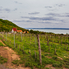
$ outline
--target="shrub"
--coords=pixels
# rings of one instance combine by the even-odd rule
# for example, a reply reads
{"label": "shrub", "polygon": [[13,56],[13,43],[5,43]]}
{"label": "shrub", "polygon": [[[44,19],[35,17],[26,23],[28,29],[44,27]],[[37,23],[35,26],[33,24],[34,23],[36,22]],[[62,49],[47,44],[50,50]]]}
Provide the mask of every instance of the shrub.
{"label": "shrub", "polygon": [[49,69],[47,66],[46,69]]}
{"label": "shrub", "polygon": [[17,65],[18,66],[19,66],[19,62],[21,61],[17,60],[13,60],[12,63]]}
{"label": "shrub", "polygon": [[62,67],[62,64],[60,63],[53,63],[52,66],[55,67]]}
{"label": "shrub", "polygon": [[2,64],[7,62],[7,58],[2,58],[4,57],[0,56],[0,63]]}
{"label": "shrub", "polygon": [[65,65],[65,68],[69,68],[69,66],[67,65]]}
{"label": "shrub", "polygon": [[56,60],[57,58],[57,56],[53,56],[52,59]]}

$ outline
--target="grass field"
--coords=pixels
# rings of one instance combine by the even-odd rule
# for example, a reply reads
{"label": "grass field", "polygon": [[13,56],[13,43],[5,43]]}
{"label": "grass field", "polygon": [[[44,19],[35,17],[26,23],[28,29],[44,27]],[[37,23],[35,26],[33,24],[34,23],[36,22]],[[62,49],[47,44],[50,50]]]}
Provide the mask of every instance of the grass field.
{"label": "grass field", "polygon": [[15,60],[11,63],[18,65],[17,66],[20,64],[24,64],[27,68],[27,66],[31,67],[31,69],[34,69],[34,67],[38,68],[41,69],[39,68],[45,69],[49,69],[44,67],[47,65],[50,64],[53,64],[51,65],[57,69],[63,69],[64,67],[69,69],[69,35],[64,35],[50,34],[42,34],[44,35],[40,34],[39,34],[41,49],[42,63],[42,65],[40,65],[39,60],[39,54],[38,47],[37,36],[34,34],[29,34],[31,33],[27,34],[14,34],[16,35],[12,34],[8,34],[4,33],[6,34],[0,34],[0,38],[6,45],[7,46],[8,46],[17,52],[20,56],[21,60]]}

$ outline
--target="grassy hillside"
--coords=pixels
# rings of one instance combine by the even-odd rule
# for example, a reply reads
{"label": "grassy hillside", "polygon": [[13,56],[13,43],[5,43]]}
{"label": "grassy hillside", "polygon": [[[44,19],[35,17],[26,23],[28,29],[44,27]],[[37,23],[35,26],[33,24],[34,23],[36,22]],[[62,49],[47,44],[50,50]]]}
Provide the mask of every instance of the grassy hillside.
{"label": "grassy hillside", "polygon": [[25,29],[20,27],[10,21],[6,20],[0,19],[0,32],[3,31],[4,31],[8,32],[12,30],[13,27],[14,29],[14,27],[18,29],[23,30],[23,31],[27,29]]}
{"label": "grassy hillside", "polygon": [[[39,69],[66,69],[64,68],[69,69],[69,35],[59,35],[45,34],[39,34],[41,49],[42,63],[42,65],[40,65],[39,58],[38,46],[37,37],[35,34],[29,34],[31,33],[26,34],[22,34],[22,35],[17,33],[16,35],[15,33],[15,44],[14,41],[14,34],[7,34],[6,36],[6,32],[5,34],[0,34],[0,39],[8,46],[17,52],[20,56],[20,60],[17,60],[17,59],[11,62],[14,64],[18,66],[21,64],[22,68],[24,64],[25,67],[30,67],[31,69],[35,69],[35,67]],[[50,66],[52,67],[47,67]]]}

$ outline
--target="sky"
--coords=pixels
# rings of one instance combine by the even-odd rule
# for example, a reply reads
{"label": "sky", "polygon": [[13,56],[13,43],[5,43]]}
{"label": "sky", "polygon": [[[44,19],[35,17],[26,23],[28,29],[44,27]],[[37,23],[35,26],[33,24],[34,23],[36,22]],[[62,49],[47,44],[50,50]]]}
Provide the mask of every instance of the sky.
{"label": "sky", "polygon": [[11,21],[17,25],[23,28],[69,28],[69,0],[0,0],[0,19],[8,20]]}

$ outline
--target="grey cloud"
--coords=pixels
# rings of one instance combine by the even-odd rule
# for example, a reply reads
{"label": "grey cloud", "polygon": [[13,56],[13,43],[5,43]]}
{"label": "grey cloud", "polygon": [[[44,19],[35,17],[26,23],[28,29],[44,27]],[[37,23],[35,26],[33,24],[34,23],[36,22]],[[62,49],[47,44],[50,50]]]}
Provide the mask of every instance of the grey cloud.
{"label": "grey cloud", "polygon": [[37,22],[40,23],[44,23],[51,24],[51,22]]}
{"label": "grey cloud", "polygon": [[17,4],[23,4],[16,1],[14,2]]}
{"label": "grey cloud", "polygon": [[5,17],[0,17],[1,18],[7,18]]}
{"label": "grey cloud", "polygon": [[49,13],[45,15],[47,15],[58,16],[59,16],[59,14],[53,13]]}
{"label": "grey cloud", "polygon": [[2,7],[0,5],[0,11],[3,11]]}
{"label": "grey cloud", "polygon": [[12,11],[16,11],[18,9],[16,8]]}
{"label": "grey cloud", "polygon": [[[50,23],[50,20],[51,21],[60,22],[64,23],[65,21],[65,20],[57,18],[52,17],[54,16],[48,17],[23,17],[25,16],[21,17],[22,18],[28,19],[33,22],[34,21],[40,22],[43,23]],[[49,22],[47,22],[48,20]]]}
{"label": "grey cloud", "polygon": [[3,7],[1,6],[0,6],[1,9]]}
{"label": "grey cloud", "polygon": [[25,22],[25,20],[12,20],[15,22]]}
{"label": "grey cloud", "polygon": [[31,15],[34,14],[39,14],[39,12],[34,12],[32,13],[27,13]]}
{"label": "grey cloud", "polygon": [[51,16],[62,17],[69,17],[69,13],[63,14],[53,13],[49,13],[45,15]]}
{"label": "grey cloud", "polygon": [[31,20],[57,20],[55,18],[51,17],[27,17],[21,16],[21,18],[27,18]]}
{"label": "grey cloud", "polygon": [[63,17],[65,16],[57,13],[49,13],[45,15],[54,16]]}
{"label": "grey cloud", "polygon": [[7,8],[3,9],[4,8],[0,8],[0,11],[5,11],[10,12],[11,10]]}
{"label": "grey cloud", "polygon": [[9,12],[11,11],[11,10],[7,8],[5,9],[3,10]]}
{"label": "grey cloud", "polygon": [[0,9],[1,12],[3,9]]}
{"label": "grey cloud", "polygon": [[69,17],[69,13],[65,13],[66,17]]}
{"label": "grey cloud", "polygon": [[53,6],[45,6],[45,8],[49,11],[56,11],[58,9]]}
{"label": "grey cloud", "polygon": [[69,14],[69,13],[65,13],[65,14]]}
{"label": "grey cloud", "polygon": [[45,6],[45,8],[52,8],[52,6]]}
{"label": "grey cloud", "polygon": [[21,18],[29,18],[31,17],[21,16]]}
{"label": "grey cloud", "polygon": [[28,19],[35,20],[57,20],[55,18],[51,17],[31,17]]}
{"label": "grey cloud", "polygon": [[65,6],[65,4],[56,4],[56,6],[61,7]]}
{"label": "grey cloud", "polygon": [[16,0],[15,3],[18,3]]}
{"label": "grey cloud", "polygon": [[12,20],[15,22],[33,22],[30,20]]}
{"label": "grey cloud", "polygon": [[68,17],[69,17],[69,13],[68,15],[65,16]]}

